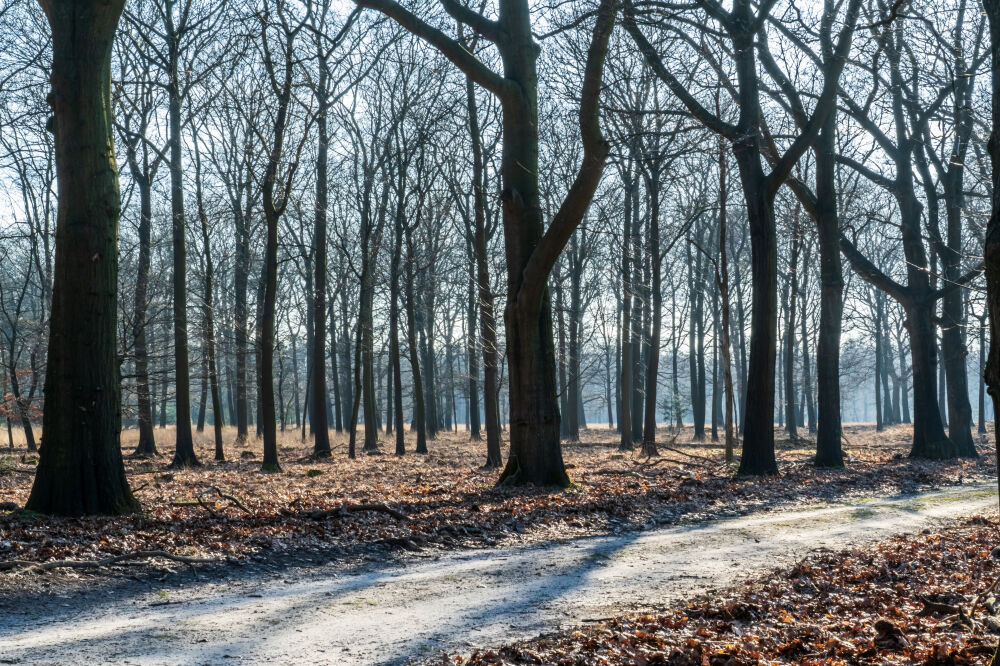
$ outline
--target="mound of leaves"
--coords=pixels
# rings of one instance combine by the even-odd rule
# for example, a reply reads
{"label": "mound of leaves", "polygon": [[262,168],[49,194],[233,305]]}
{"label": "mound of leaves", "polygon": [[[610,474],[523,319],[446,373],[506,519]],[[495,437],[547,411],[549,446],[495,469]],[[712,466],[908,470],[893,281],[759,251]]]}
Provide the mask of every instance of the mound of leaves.
{"label": "mound of leaves", "polygon": [[764,664],[832,665],[837,664],[911,664],[929,666],[958,666],[988,663],[1000,634],[1000,601],[996,585],[1000,575],[1000,552],[997,521],[976,517],[959,525],[890,540],[875,547],[817,554],[788,569],[712,598],[702,599],[663,614],[613,619],[597,626],[466,656],[444,656],[436,663],[466,666],[529,664],[663,666],[734,666]]}

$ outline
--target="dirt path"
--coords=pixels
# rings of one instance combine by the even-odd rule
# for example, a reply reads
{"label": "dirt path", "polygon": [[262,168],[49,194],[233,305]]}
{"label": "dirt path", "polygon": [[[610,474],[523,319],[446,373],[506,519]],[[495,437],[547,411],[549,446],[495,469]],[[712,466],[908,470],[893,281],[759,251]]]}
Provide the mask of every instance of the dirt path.
{"label": "dirt path", "polygon": [[925,494],[774,513],[703,524],[487,551],[469,551],[441,557],[416,558],[403,564],[350,571],[330,566],[311,569],[308,574],[254,581],[203,581],[176,590],[118,594],[95,592],[40,606],[24,601],[0,621],[0,663],[63,664],[221,664],[237,662],[279,664],[402,664],[441,653],[511,641],[636,608],[653,608],[738,582],[742,577],[792,563],[811,550],[822,547],[834,549],[916,531],[959,516],[996,511],[996,494],[992,485],[969,485]]}

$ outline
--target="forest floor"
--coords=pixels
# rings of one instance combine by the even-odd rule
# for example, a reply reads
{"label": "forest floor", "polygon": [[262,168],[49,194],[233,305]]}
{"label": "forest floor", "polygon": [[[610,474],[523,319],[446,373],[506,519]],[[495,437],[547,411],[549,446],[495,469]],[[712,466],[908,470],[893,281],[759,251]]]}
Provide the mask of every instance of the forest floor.
{"label": "forest floor", "polygon": [[[468,442],[464,433],[439,436],[427,456],[363,455],[351,462],[338,439],[332,461],[313,461],[296,433],[285,433],[280,450],[283,472],[261,474],[259,443],[228,451],[234,462],[212,463],[207,433],[197,436],[202,468],[169,471],[169,454],[151,461],[127,460],[129,478],[145,510],[141,517],[52,519],[20,511],[30,487],[33,458],[22,451],[0,457],[0,507],[14,508],[0,517],[0,612],[13,620],[0,629],[0,663],[126,663],[216,663],[223,657],[280,663],[391,663],[521,639],[588,619],[607,618],[638,609],[663,609],[782,564],[790,565],[815,547],[842,548],[942,524],[943,519],[993,508],[992,455],[973,461],[929,463],[906,460],[909,429],[901,426],[878,434],[869,426],[847,427],[848,469],[822,472],[810,466],[810,442],[779,444],[779,478],[735,479],[717,443],[691,442],[689,430],[653,461],[617,452],[615,435],[602,428],[586,431],[583,443],[566,445],[565,458],[575,485],[566,491],[492,488],[497,471],[480,469],[485,444]],[[220,561],[189,568],[164,560],[125,561],[95,569],[59,568],[43,572],[34,565],[62,560],[93,560],[151,550]],[[161,451],[169,452],[170,429],[157,432]]]}
{"label": "forest floor", "polygon": [[[870,647],[877,638],[871,613],[886,614],[915,641],[913,603],[899,602],[894,575],[912,585],[912,593],[948,590],[953,595],[933,598],[950,604],[985,590],[992,578],[968,575],[964,568],[990,571],[989,544],[996,541],[996,524],[977,519],[962,527],[949,527],[955,517],[995,510],[996,495],[989,484],[967,484],[960,487],[886,499],[858,499],[683,526],[551,540],[547,542],[445,553],[426,552],[352,567],[339,563],[310,566],[253,563],[220,571],[200,569],[160,577],[95,581],[85,590],[9,594],[0,607],[0,663],[51,664],[362,664],[453,663],[479,646],[497,645],[562,630],[562,636],[476,655],[471,663],[700,664],[801,663],[820,633],[817,622],[845,627],[850,639]],[[905,554],[907,540],[890,541],[887,547],[872,545],[902,531],[915,540],[947,541],[951,549],[917,564]],[[878,596],[862,583],[862,575],[841,577],[833,590],[823,580],[824,570],[853,567],[877,581]],[[983,643],[961,627],[942,637],[968,650]],[[881,652],[866,660],[848,639],[843,663],[888,663]],[[891,559],[892,570],[861,561],[872,553],[893,552],[894,547],[904,553]],[[764,592],[732,590],[749,576],[763,582]],[[768,653],[767,646],[780,662],[745,660],[741,655]],[[672,645],[692,656],[690,660],[665,660]],[[743,645],[740,658],[727,654],[727,645]],[[810,594],[809,585],[822,586],[826,600]],[[946,630],[940,617],[923,631]],[[971,661],[919,661],[904,663],[961,664]],[[821,554],[789,570],[817,548]],[[844,547],[855,548],[846,556],[833,552]]]}
{"label": "forest floor", "polygon": [[[343,434],[335,437],[333,458],[316,461],[297,431],[283,433],[279,441],[280,473],[260,472],[261,442],[226,449],[229,462],[214,462],[209,431],[195,435],[200,468],[170,470],[173,429],[156,430],[161,456],[150,461],[126,457],[128,479],[144,510],[141,515],[111,518],[57,519],[20,510],[28,496],[37,457],[17,449],[0,455],[0,572],[11,567],[15,574],[0,575],[0,588],[20,589],[38,578],[17,574],[25,565],[63,560],[99,560],[124,554],[158,550],[181,556],[240,562],[275,557],[384,559],[392,551],[436,551],[530,543],[605,533],[617,529],[637,530],[697,522],[850,497],[908,493],[994,477],[994,448],[982,439],[978,461],[921,462],[908,460],[910,428],[902,425],[877,434],[871,426],[846,426],[848,464],[844,470],[816,470],[811,463],[812,442],[778,441],[779,477],[735,479],[735,466],[724,464],[719,442],[692,442],[690,428],[675,438],[666,429],[659,433],[659,442],[674,442],[655,459],[640,458],[638,452],[619,453],[616,434],[600,427],[584,431],[581,442],[564,446],[564,457],[574,486],[566,490],[493,487],[499,471],[482,468],[486,443],[469,441],[466,433],[446,433],[429,443],[429,455],[364,455],[348,460]],[[126,431],[122,448],[129,453],[134,446],[135,431]],[[235,441],[235,429],[226,429],[226,443]],[[137,565],[162,568],[162,561]]]}

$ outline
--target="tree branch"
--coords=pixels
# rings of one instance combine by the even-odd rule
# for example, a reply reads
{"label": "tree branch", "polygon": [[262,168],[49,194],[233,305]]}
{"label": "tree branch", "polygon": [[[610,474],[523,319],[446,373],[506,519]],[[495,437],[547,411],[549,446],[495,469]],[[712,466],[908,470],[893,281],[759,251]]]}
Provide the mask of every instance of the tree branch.
{"label": "tree branch", "polygon": [[460,42],[447,36],[440,30],[432,26],[393,0],[354,0],[358,6],[376,10],[396,21],[400,26],[437,49],[444,56],[478,84],[502,98],[513,93],[514,89],[508,81],[486,66],[466,49]]}
{"label": "tree branch", "polygon": [[442,6],[448,14],[458,21],[467,25],[474,31],[495,44],[499,38],[500,27],[496,21],[486,18],[482,14],[463,5],[457,0],[439,0]]}
{"label": "tree branch", "polygon": [[625,0],[623,6],[623,26],[633,39],[651,69],[670,89],[688,109],[694,117],[711,130],[731,140],[735,140],[737,136],[737,128],[711,113],[699,103],[664,65],[662,60],[652,45],[642,33],[635,20],[635,11],[631,0]]}
{"label": "tree branch", "polygon": [[902,304],[908,303],[911,294],[908,289],[891,278],[883,272],[858,250],[856,246],[842,233],[840,240],[840,245],[842,253],[848,260],[855,272],[869,283],[885,292]]}
{"label": "tree branch", "polygon": [[601,0],[588,52],[581,93],[579,121],[583,150],[583,158],[578,174],[544,235],[533,251],[524,269],[522,283],[518,297],[518,307],[529,309],[538,308],[550,272],[566,244],[583,219],[602,177],[610,146],[602,134],[599,118],[600,95],[603,85],[604,65],[618,7],[618,0]]}

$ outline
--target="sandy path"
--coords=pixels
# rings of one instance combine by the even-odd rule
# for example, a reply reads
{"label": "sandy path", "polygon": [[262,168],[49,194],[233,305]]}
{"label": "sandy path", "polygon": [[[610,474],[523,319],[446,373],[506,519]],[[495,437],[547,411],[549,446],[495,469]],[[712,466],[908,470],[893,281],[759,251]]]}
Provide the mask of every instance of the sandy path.
{"label": "sandy path", "polygon": [[996,496],[992,485],[970,485],[908,497],[883,499],[790,512],[779,512],[702,524],[485,551],[466,551],[447,556],[420,558],[387,567],[349,570],[332,566],[318,567],[291,580],[279,577],[256,581],[205,581],[161,594],[156,590],[109,597],[106,591],[65,599],[66,603],[17,608],[0,618],[0,663],[63,664],[225,664],[234,662],[280,664],[400,664],[438,654],[442,650],[465,651],[471,646],[493,645],[570,626],[583,620],[606,617],[621,609],[650,608],[733,584],[744,576],[791,563],[820,546],[833,549],[880,539],[896,533],[912,533],[954,517],[996,511]]}

